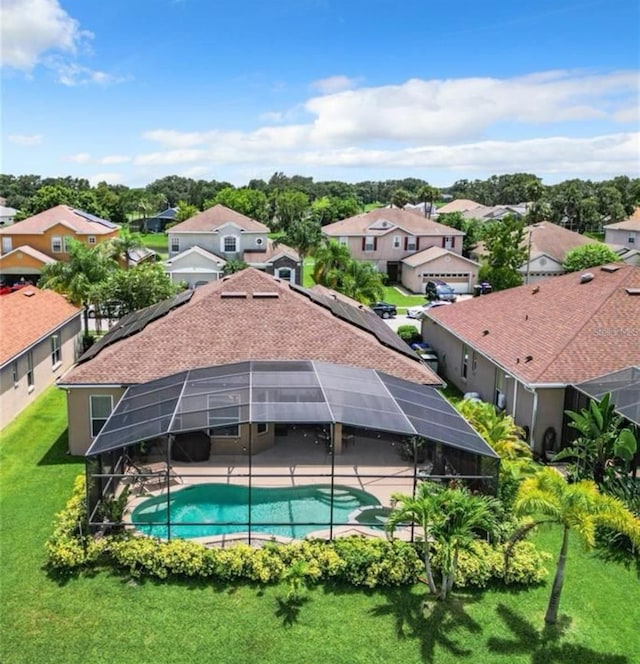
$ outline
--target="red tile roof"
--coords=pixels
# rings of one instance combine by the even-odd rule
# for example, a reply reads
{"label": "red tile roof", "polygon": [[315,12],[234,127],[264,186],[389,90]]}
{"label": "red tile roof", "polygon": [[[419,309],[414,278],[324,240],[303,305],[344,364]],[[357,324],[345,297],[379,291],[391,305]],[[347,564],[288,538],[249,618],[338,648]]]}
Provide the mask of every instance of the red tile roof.
{"label": "red tile roof", "polygon": [[[418,383],[438,385],[442,382],[427,366],[381,344],[374,335],[334,316],[331,311],[313,302],[306,296],[271,276],[252,268],[248,268],[225,279],[198,288],[189,302],[148,325],[140,332],[106,347],[95,357],[73,368],[64,378],[63,384],[134,384],[148,381],[187,369],[226,364],[249,359],[260,360],[289,360],[310,359],[375,369]],[[225,293],[245,293],[246,297],[225,297]],[[254,297],[259,293],[276,293],[277,297]]]}
{"label": "red tile roof", "polygon": [[[384,235],[392,231],[394,227],[400,228],[411,234],[418,236],[463,236],[464,232],[436,222],[409,211],[397,208],[378,208],[366,213],[360,214],[323,227],[322,232],[331,236],[347,236]],[[372,230],[368,227],[379,221],[388,221],[390,224],[388,228]]]}
{"label": "red tile roof", "polygon": [[614,273],[595,267],[588,271],[594,276],[591,281],[581,284],[581,273],[573,273],[540,281],[534,286],[521,286],[459,303],[453,306],[435,308],[428,311],[423,329],[425,340],[429,343],[429,331],[433,321],[528,384],[558,383],[569,384],[580,382],[640,362],[640,295],[629,294],[628,289],[640,289],[640,267],[616,265]]}
{"label": "red tile roof", "polygon": [[89,217],[83,215],[82,212],[65,205],[58,205],[0,230],[0,234],[9,236],[24,234],[30,235],[43,234],[50,228],[62,223],[80,235],[100,235],[111,234],[118,230],[118,226],[106,220],[94,221]]}
{"label": "red tile roof", "polygon": [[68,302],[65,297],[50,290],[41,290],[32,286],[27,286],[17,291],[0,297],[0,338],[2,342],[0,346],[0,365],[3,365],[61,325],[80,313],[79,309]]}
{"label": "red tile roof", "polygon": [[249,217],[228,208],[220,204],[218,204],[168,229],[167,233],[172,234],[186,232],[214,232],[226,224],[231,223],[248,232],[269,233],[269,228],[263,224]]}

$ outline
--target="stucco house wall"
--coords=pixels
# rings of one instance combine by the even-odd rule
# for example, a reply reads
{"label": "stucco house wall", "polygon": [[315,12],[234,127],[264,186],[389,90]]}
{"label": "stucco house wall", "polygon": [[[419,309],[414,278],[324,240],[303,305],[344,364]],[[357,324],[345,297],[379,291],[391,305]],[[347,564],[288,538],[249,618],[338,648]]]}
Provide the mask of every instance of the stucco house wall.
{"label": "stucco house wall", "polygon": [[[51,331],[38,342],[13,358],[0,368],[0,428],[4,427],[48,388],[75,362],[79,345],[79,337],[81,333],[81,316],[78,315],[67,323]],[[54,363],[52,355],[52,338],[56,334],[60,339],[60,359]],[[31,353],[33,362],[33,385],[29,387],[27,377],[28,353]]]}
{"label": "stucco house wall", "polygon": [[612,245],[621,246],[632,249],[640,249],[640,232],[631,230],[608,228],[605,227],[605,243]]}
{"label": "stucco house wall", "polygon": [[[245,251],[256,252],[267,248],[267,233],[254,233],[243,231],[234,225],[229,225],[212,232],[176,232],[168,231],[168,252],[170,258],[194,246],[198,246],[227,260],[236,259],[242,259]],[[224,252],[224,237],[235,237],[237,252]]]}
{"label": "stucco house wall", "polygon": [[455,289],[460,293],[471,293],[474,285],[478,282],[478,275],[479,267],[469,261],[448,255],[414,266],[403,263],[401,282],[405,288],[414,293],[424,293],[426,282],[431,279],[441,279],[448,283],[455,282]]}

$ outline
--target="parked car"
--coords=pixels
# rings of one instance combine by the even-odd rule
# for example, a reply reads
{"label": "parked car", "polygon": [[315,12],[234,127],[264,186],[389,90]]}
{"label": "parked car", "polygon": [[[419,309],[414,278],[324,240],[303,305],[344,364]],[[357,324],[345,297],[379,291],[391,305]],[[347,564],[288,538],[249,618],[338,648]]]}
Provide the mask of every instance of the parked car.
{"label": "parked car", "polygon": [[407,309],[407,317],[416,319],[421,317],[423,313],[430,309],[444,305],[449,305],[453,303],[445,300],[435,300],[418,306],[411,307]]}
{"label": "parked car", "polygon": [[451,287],[443,281],[439,280],[433,280],[427,282],[425,286],[425,293],[428,300],[432,301],[439,300],[451,302],[455,302],[457,300],[457,296],[453,288]]}
{"label": "parked car", "polygon": [[397,309],[395,305],[384,302],[377,302],[371,306],[371,309],[379,316],[384,319],[388,319],[397,315]]}

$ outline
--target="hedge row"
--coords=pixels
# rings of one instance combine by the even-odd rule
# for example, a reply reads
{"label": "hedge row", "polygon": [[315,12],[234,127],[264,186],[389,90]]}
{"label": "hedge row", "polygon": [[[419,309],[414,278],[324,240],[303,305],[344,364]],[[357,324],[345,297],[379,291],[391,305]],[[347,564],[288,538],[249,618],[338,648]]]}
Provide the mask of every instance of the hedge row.
{"label": "hedge row", "polygon": [[[242,544],[227,548],[208,548],[192,541],[177,539],[166,542],[128,534],[110,535],[97,539],[83,534],[80,526],[86,519],[84,500],[84,477],[76,481],[73,495],[64,510],[57,515],[54,531],[46,545],[50,567],[61,573],[71,573],[97,566],[114,567],[137,578],[190,578],[223,581],[247,581],[265,584],[279,582],[285,570],[303,560],[306,580],[311,583],[331,581],[372,588],[409,585],[417,583],[424,571],[418,548],[410,543],[357,536],[340,538],[333,541],[309,540],[288,544],[269,543],[259,549]],[[526,585],[540,582],[547,572],[544,566],[547,555],[538,551],[530,541],[517,544],[509,565],[509,575],[504,579],[504,555],[502,546],[494,547],[485,542],[475,542],[470,552],[461,551],[455,581],[457,587],[484,587],[495,582]],[[436,549],[433,563],[437,573],[439,565],[439,553]]]}

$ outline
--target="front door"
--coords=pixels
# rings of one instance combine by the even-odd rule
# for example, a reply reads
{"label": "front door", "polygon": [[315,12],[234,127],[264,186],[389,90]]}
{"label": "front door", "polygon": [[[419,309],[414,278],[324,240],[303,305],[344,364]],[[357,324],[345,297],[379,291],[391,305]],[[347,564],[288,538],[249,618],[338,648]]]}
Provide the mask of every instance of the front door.
{"label": "front door", "polygon": [[391,283],[398,283],[400,275],[399,272],[399,262],[387,262],[387,269],[388,281]]}

